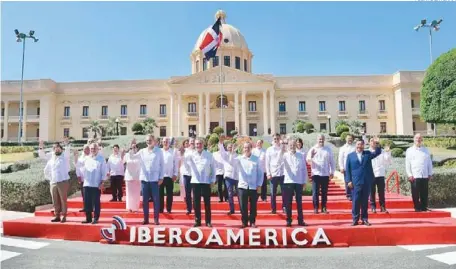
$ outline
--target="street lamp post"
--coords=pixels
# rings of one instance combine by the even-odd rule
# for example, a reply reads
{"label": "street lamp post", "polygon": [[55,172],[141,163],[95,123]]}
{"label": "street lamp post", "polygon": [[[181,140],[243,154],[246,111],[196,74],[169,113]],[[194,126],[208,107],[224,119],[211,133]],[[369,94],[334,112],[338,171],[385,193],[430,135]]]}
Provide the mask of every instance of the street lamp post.
{"label": "street lamp post", "polygon": [[331,115],[329,115],[327,116],[329,123],[329,133],[331,133]]}
{"label": "street lamp post", "polygon": [[120,122],[119,118],[116,118],[115,123],[116,121],[116,126],[117,136],[119,136],[119,120]]}
{"label": "street lamp post", "polygon": [[[430,57],[430,61],[431,65],[433,63],[432,48],[432,31],[439,31],[441,22],[443,21],[443,19],[435,20],[434,20],[429,24],[426,19],[422,19],[419,25],[415,26],[414,29],[414,30],[418,32],[421,28],[429,28],[429,43]],[[432,124],[434,125],[434,131],[433,129],[434,135],[434,137],[437,133],[437,128],[436,124]]]}
{"label": "street lamp post", "polygon": [[34,40],[34,42],[38,42],[38,39],[34,37],[35,30],[31,30],[29,31],[29,35],[22,33],[19,32],[17,28],[14,31],[17,39],[15,40],[18,42],[22,42],[23,44],[22,59],[21,78],[20,99],[19,116],[18,137],[18,143],[22,144],[21,139],[22,130],[23,112],[23,82],[24,72],[25,52],[25,48],[26,38],[30,38]]}

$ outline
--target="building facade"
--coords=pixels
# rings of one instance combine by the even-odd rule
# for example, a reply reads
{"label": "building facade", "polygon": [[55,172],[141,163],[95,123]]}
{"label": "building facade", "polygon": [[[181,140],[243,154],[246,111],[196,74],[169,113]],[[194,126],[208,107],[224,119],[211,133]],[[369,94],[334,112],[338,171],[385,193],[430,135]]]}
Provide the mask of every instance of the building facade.
{"label": "building facade", "polygon": [[[108,81],[59,83],[49,79],[31,80],[24,81],[23,130],[21,136],[23,141],[38,140],[59,140],[66,136],[82,139],[92,135],[88,130],[95,120],[103,127],[116,119],[121,122],[120,135],[132,135],[132,125],[149,117],[154,119],[158,126],[153,133],[160,136],[206,136],[214,127],[222,125],[228,135],[232,129],[243,135],[262,135],[291,132],[294,121],[299,119],[313,124],[317,131],[335,131],[334,124],[341,119],[350,121],[357,120],[363,123],[366,133],[410,134],[430,132],[432,126],[420,120],[420,88],[425,72],[402,71],[387,75],[351,76],[294,76],[286,77],[253,73],[253,56],[244,37],[239,30],[225,22],[226,14],[222,11],[217,11],[216,18],[221,15],[223,39],[216,57],[207,62],[198,48],[208,29],[201,33],[190,56],[192,75],[159,80]],[[20,81],[1,81],[1,133],[2,141],[18,141]]]}

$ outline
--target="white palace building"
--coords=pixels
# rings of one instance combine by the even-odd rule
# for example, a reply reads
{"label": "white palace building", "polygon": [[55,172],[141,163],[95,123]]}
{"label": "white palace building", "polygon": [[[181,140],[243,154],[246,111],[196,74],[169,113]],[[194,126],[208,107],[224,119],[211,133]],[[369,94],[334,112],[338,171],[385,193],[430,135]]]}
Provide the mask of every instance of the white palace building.
{"label": "white palace building", "polygon": [[[59,140],[66,136],[82,139],[93,135],[86,129],[95,120],[102,126],[113,117],[121,121],[120,135],[132,135],[132,125],[148,117],[154,118],[158,126],[154,134],[161,136],[188,136],[195,130],[197,136],[203,136],[220,124],[221,102],[223,106],[223,126],[227,134],[236,129],[241,135],[260,135],[291,132],[293,122],[298,119],[312,123],[316,130],[335,131],[334,124],[338,119],[358,120],[364,124],[366,133],[413,134],[418,132],[427,133],[431,126],[420,119],[420,86],[425,73],[403,71],[385,75],[341,76],[279,76],[253,73],[253,55],[244,37],[238,29],[225,22],[225,13],[219,10],[215,16],[222,16],[223,41],[215,59],[206,62],[199,46],[208,28],[200,34],[190,55],[191,75],[153,80],[102,81],[60,83],[50,79],[26,80],[23,86],[24,108],[22,140]],[[1,141],[17,141],[19,120],[20,81],[1,81]],[[220,79],[222,79],[223,93],[222,97]],[[220,76],[220,64],[222,64],[222,76]]]}

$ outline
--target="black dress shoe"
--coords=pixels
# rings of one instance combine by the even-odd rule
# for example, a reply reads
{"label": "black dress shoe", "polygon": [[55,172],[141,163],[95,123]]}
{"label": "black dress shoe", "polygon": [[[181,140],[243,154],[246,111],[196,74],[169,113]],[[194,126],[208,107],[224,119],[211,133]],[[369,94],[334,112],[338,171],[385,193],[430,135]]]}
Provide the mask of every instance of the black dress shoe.
{"label": "black dress shoe", "polygon": [[251,223],[250,226],[250,227],[254,228],[258,228],[257,227],[255,223]]}
{"label": "black dress shoe", "polygon": [[328,212],[326,208],[327,207],[323,207],[322,209],[322,213],[327,214],[328,214]]}
{"label": "black dress shoe", "polygon": [[87,224],[93,222],[90,220],[86,220],[81,222],[83,224]]}
{"label": "black dress shoe", "polygon": [[362,224],[366,226],[371,226],[371,224],[367,221],[363,221]]}
{"label": "black dress shoe", "polygon": [[287,222],[286,226],[288,227],[292,227],[292,226],[291,222]]}
{"label": "black dress shoe", "polygon": [[187,210],[186,215],[190,215],[191,213],[192,212],[188,211]]}
{"label": "black dress shoe", "polygon": [[118,200],[115,199],[111,199],[110,202],[116,202]]}
{"label": "black dress shoe", "polygon": [[432,211],[428,209],[428,208],[424,208],[420,211],[425,212],[429,212]]}
{"label": "black dress shoe", "polygon": [[352,223],[351,226],[357,226],[358,225],[358,221],[356,221]]}
{"label": "black dress shoe", "polygon": [[247,227],[247,224],[244,224],[244,222],[241,226],[242,229]]}
{"label": "black dress shoe", "polygon": [[201,223],[198,223],[198,222],[194,224],[193,227],[200,227],[201,225]]}
{"label": "black dress shoe", "polygon": [[372,213],[376,213],[376,208],[372,208],[371,211],[372,209]]}
{"label": "black dress shoe", "polygon": [[230,216],[231,215],[235,213],[234,211],[230,211],[226,214]]}
{"label": "black dress shoe", "polygon": [[272,214],[276,214],[276,210],[272,210],[271,213]]}
{"label": "black dress shoe", "polygon": [[206,223],[206,226],[209,227],[213,227],[211,223]]}
{"label": "black dress shoe", "polygon": [[314,209],[314,214],[318,214],[318,212],[319,214],[318,209]]}
{"label": "black dress shoe", "polygon": [[61,221],[60,217],[55,217],[55,218],[50,221],[52,222],[60,222]]}
{"label": "black dress shoe", "polygon": [[304,222],[298,222],[298,226],[307,226],[309,225]]}
{"label": "black dress shoe", "polygon": [[156,225],[160,225],[159,221],[157,220],[155,220],[154,223]]}
{"label": "black dress shoe", "polygon": [[381,212],[385,213],[389,213],[383,205],[381,208]]}
{"label": "black dress shoe", "polygon": [[98,222],[98,220],[94,220],[93,219],[92,224],[97,224]]}
{"label": "black dress shoe", "polygon": [[141,223],[144,225],[150,224],[149,223],[148,219],[147,221],[145,220]]}
{"label": "black dress shoe", "polygon": [[83,209],[79,210],[79,212],[86,212],[84,211],[86,210]]}
{"label": "black dress shoe", "polygon": [[421,212],[421,210],[419,209],[415,209],[415,212]]}

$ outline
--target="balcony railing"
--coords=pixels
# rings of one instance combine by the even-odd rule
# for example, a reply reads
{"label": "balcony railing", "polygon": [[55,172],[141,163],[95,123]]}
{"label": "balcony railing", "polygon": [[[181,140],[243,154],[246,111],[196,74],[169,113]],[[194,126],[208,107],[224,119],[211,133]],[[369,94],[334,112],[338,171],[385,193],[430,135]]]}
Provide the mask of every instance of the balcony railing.
{"label": "balcony railing", "polygon": [[358,117],[367,117],[369,115],[367,110],[359,110],[358,113]]}
{"label": "balcony railing", "polygon": [[280,119],[286,119],[288,116],[288,112],[286,111],[278,111],[277,113],[277,117]]}
{"label": "balcony railing", "polygon": [[166,113],[164,114],[159,114],[159,117],[162,118],[166,118],[167,117]]}
{"label": "balcony railing", "polygon": [[309,115],[308,114],[306,111],[298,111],[297,117],[300,119],[304,119],[308,118]]}
{"label": "balcony railing", "polygon": [[187,116],[190,117],[198,117],[198,112],[187,112]]}
{"label": "balcony railing", "polygon": [[100,115],[99,118],[101,120],[108,120],[109,116],[107,115]]}
{"label": "balcony railing", "polygon": [[339,110],[338,112],[338,116],[341,117],[348,117],[348,112],[345,110],[341,111],[343,110]]}
{"label": "balcony railing", "polygon": [[387,111],[385,109],[382,109],[378,110],[377,114],[379,118],[383,118],[387,117]]}
{"label": "balcony railing", "polygon": [[147,118],[147,114],[140,114],[139,117],[140,118],[142,119]]}

